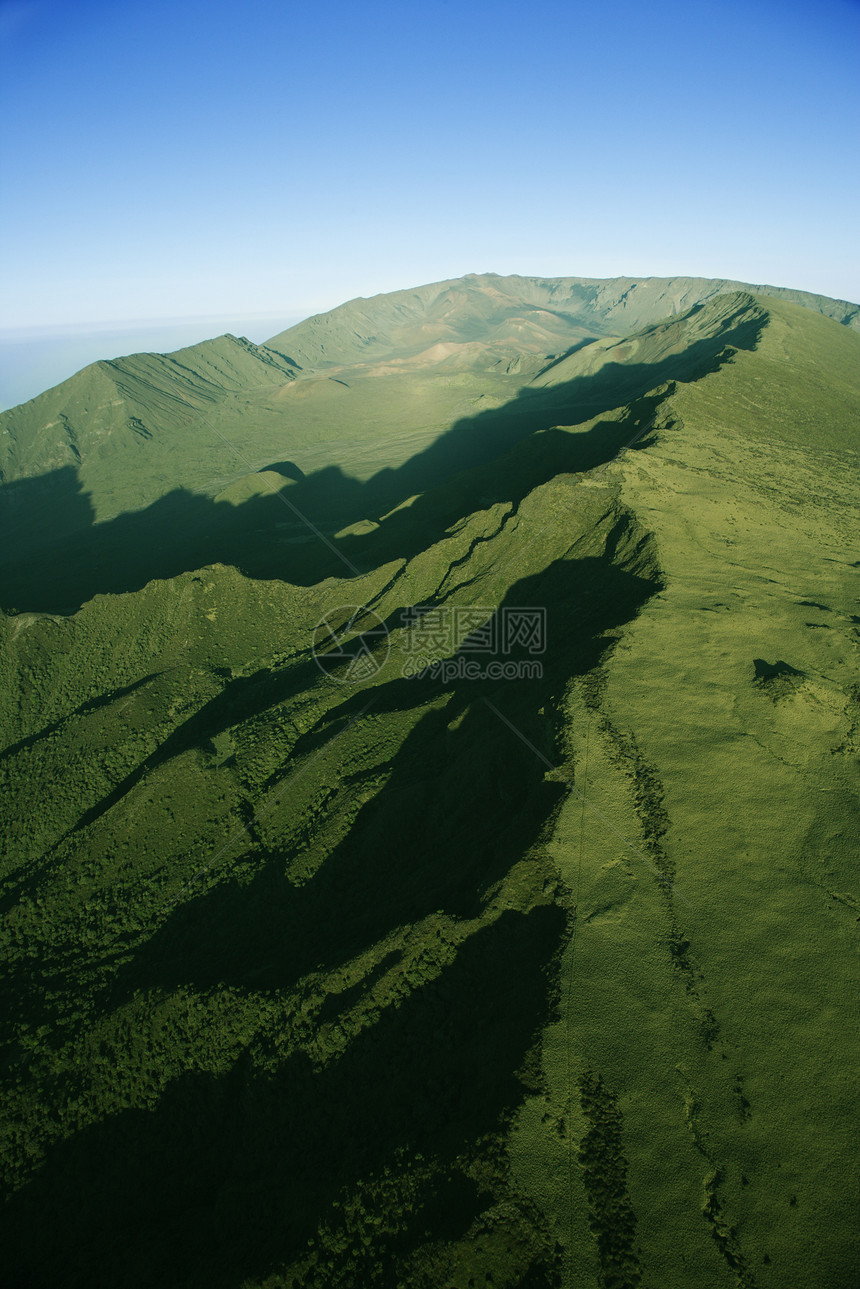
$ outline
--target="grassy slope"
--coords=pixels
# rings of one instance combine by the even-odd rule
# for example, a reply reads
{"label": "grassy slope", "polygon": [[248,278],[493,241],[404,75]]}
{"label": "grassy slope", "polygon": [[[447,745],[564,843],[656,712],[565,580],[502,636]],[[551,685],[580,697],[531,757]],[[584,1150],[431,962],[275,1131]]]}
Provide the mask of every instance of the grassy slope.
{"label": "grassy slope", "polygon": [[[666,584],[628,631],[599,682],[572,695],[569,711],[570,756],[591,803],[637,844],[632,851],[575,797],[564,806],[551,849],[567,882],[579,892],[576,931],[562,966],[571,1009],[548,1035],[545,1059],[551,1094],[526,1107],[515,1149],[522,1175],[555,1211],[559,1237],[585,1238],[581,1217],[571,1220],[560,1183],[547,1195],[545,1177],[564,1178],[566,1141],[553,1128],[572,1113],[568,1098],[582,1074],[602,1076],[622,1118],[627,1194],[637,1221],[635,1241],[618,1258],[636,1249],[645,1284],[848,1286],[856,1268],[856,1140],[857,1027],[858,840],[857,535],[852,519],[857,478],[860,345],[828,323],[777,302],[758,348],[702,381],[680,388],[665,409],[674,422],[651,448],[607,469],[625,501],[654,535]],[[756,659],[795,669],[774,675],[757,680]],[[589,1122],[574,1103],[574,1139],[582,1139]],[[664,871],[677,877],[671,899],[659,890]],[[593,1284],[573,1262],[569,1284]]]}
{"label": "grassy slope", "polygon": [[[0,620],[0,773],[6,780],[3,892],[9,1033],[4,1167],[15,1192],[4,1223],[7,1258],[21,1284],[235,1285],[502,1284],[654,1285],[848,1284],[851,1220],[832,1175],[845,1169],[846,1079],[828,1054],[845,1036],[856,891],[848,864],[858,725],[849,664],[850,452],[856,453],[856,337],[831,322],[777,303],[756,344],[715,369],[711,349],[683,382],[571,431],[545,431],[413,504],[419,547],[361,535],[348,550],[377,552],[362,579],[295,586],[216,566],[89,602],[72,618],[26,615]],[[427,601],[549,605],[549,642],[543,682],[433,684],[401,679],[397,609]],[[390,662],[358,689],[326,682],[307,655],[314,624],[326,608],[371,601],[394,630]],[[602,459],[653,422],[657,429],[616,463],[581,476],[570,469]],[[754,657],[801,671],[755,681]],[[485,698],[528,737],[530,748],[503,725]]]}
{"label": "grassy slope", "polygon": [[[598,342],[553,365],[545,374],[519,389],[521,375],[438,371],[382,375],[377,368],[348,372],[349,382],[324,378],[291,382],[268,395],[223,400],[187,431],[186,456],[167,435],[166,470],[174,453],[177,477],[186,481],[148,506],[67,533],[48,522],[33,525],[34,489],[41,509],[49,505],[42,479],[20,481],[7,491],[11,559],[0,567],[0,604],[19,610],[72,610],[99,592],[122,592],[216,561],[230,563],[256,576],[310,584],[345,567],[363,568],[416,553],[453,521],[486,501],[488,491],[500,499],[511,495],[488,475],[439,520],[433,492],[443,481],[562,421],[579,423],[670,380],[689,379],[722,362],[724,349],[752,346],[765,315],[748,293],[726,294],[618,345]],[[201,449],[187,457],[188,446],[202,442],[228,456],[239,447],[244,472],[238,477],[209,481],[209,496],[187,485],[212,463]],[[573,455],[566,468],[581,470],[601,459],[600,448]],[[429,495],[408,514],[383,524],[383,517],[421,493]],[[126,478],[124,487],[141,490],[154,480],[145,475]],[[22,559],[27,539],[39,543],[38,553]],[[63,506],[48,507],[57,524],[66,520]],[[372,541],[355,540],[369,526],[379,528]],[[328,536],[327,549],[311,536],[315,528]],[[552,443],[540,468],[549,468]],[[125,477],[114,462],[111,478]],[[330,547],[333,538],[341,552],[340,560]],[[541,477],[529,466],[524,477]],[[70,500],[85,504],[76,490]],[[251,475],[252,466],[270,467]]]}
{"label": "grassy slope", "polygon": [[475,339],[509,345],[515,351],[528,351],[536,342],[539,352],[557,352],[585,336],[627,335],[668,316],[682,313],[718,294],[749,289],[761,295],[788,299],[855,328],[860,327],[858,306],[784,288],[756,287],[735,281],[694,278],[542,279],[484,274],[349,302],[325,314],[309,319],[272,338],[267,344],[307,368],[318,370],[347,363],[365,363],[420,353],[441,340],[465,341]]}
{"label": "grassy slope", "polygon": [[167,355],[143,354],[96,363],[33,400],[2,414],[2,472],[7,481],[67,465],[79,464],[98,454],[115,452],[122,443],[143,443],[185,423],[188,413],[210,406],[226,393],[269,386],[279,387],[296,376],[293,367],[278,355],[244,340],[223,336]]}
{"label": "grassy slope", "polygon": [[[3,768],[25,791],[7,824],[6,935],[13,1021],[5,1160],[14,1182],[25,1183],[47,1149],[46,1165],[12,1202],[5,1244],[16,1270],[35,1257],[36,1275],[56,1285],[86,1273],[89,1283],[256,1283],[282,1265],[305,1270],[317,1284],[384,1283],[395,1267],[413,1284],[522,1271],[546,1258],[539,1214],[510,1187],[498,1136],[522,1091],[521,1070],[547,1007],[548,969],[567,924],[551,867],[532,846],[559,798],[526,748],[513,758],[496,736],[496,719],[465,686],[443,689],[400,678],[400,656],[364,691],[333,687],[305,657],[271,651],[282,622],[290,640],[307,640],[319,612],[345,598],[343,586],[305,595],[214,569],[113,602],[94,600],[69,624],[19,617],[8,626],[4,654],[37,718],[22,726]],[[502,514],[479,516],[410,564],[377,605],[382,613],[432,593],[449,568],[475,575],[483,603],[540,577],[549,555],[563,555],[572,541],[567,484],[550,484],[524,501],[508,539],[464,566],[476,536],[497,531]],[[617,514],[608,491],[582,508],[579,558],[553,574],[592,598],[595,631],[627,616],[649,586],[603,558],[604,543]],[[571,666],[586,666],[605,648],[583,632],[580,660],[560,652],[546,690],[524,685],[512,714],[543,742],[552,734],[540,711]],[[31,1234],[38,1211],[76,1196],[35,1254]],[[397,569],[383,569],[346,593],[371,600]],[[68,687],[82,672],[79,656],[106,704]],[[523,552],[515,535],[522,524],[541,525],[542,542]],[[520,802],[515,828],[498,810],[502,799]],[[244,1148],[223,1131],[240,1114]],[[372,698],[374,706],[357,727],[346,725]],[[262,1195],[241,1180],[246,1167],[254,1170]],[[618,594],[605,603],[603,565]],[[427,765],[446,767],[430,792]],[[50,638],[66,632],[65,656]]]}
{"label": "grassy slope", "polygon": [[[434,439],[457,415],[468,415],[469,399],[506,400],[540,368],[547,355],[564,353],[594,337],[627,335],[743,284],[703,279],[540,279],[475,276],[351,303],[300,324],[261,346],[227,335],[167,355],[141,354],[92,365],[64,383],[0,417],[0,551],[41,545],[128,511],[150,505],[178,487],[211,497],[241,474],[284,459],[297,460],[305,474],[329,465],[360,478],[403,460]],[[767,286],[763,291],[787,296],[856,328],[860,323],[856,305]]]}

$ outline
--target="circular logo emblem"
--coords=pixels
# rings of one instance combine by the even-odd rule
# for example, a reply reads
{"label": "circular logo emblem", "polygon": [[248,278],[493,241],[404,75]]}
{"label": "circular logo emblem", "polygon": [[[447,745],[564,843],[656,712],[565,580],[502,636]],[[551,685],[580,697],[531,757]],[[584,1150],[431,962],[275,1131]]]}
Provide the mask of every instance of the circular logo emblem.
{"label": "circular logo emblem", "polygon": [[313,640],[313,653],[318,666],[334,682],[344,684],[357,684],[367,680],[377,673],[387,660],[389,649],[389,633],[384,623],[373,611],[361,606],[341,606],[327,614],[315,628]]}

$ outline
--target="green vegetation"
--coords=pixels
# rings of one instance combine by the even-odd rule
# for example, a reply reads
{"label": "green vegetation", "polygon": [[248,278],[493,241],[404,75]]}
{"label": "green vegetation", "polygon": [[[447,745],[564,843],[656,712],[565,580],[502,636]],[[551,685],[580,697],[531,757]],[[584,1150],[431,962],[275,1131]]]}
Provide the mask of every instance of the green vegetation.
{"label": "green vegetation", "polygon": [[[855,1275],[856,951],[860,924],[856,542],[860,338],[854,306],[718,282],[558,283],[488,276],[346,305],[258,347],[228,337],[175,354],[101,363],[1,419],[0,769],[3,1261],[9,1285],[278,1289],[377,1286],[616,1289],[849,1289]],[[545,652],[518,644],[505,661],[541,661],[540,676],[404,676],[410,606],[442,610],[546,608]],[[390,648],[352,685],[324,675],[311,653],[318,621],[365,604],[388,626]],[[441,637],[436,655],[466,660],[469,646]]]}

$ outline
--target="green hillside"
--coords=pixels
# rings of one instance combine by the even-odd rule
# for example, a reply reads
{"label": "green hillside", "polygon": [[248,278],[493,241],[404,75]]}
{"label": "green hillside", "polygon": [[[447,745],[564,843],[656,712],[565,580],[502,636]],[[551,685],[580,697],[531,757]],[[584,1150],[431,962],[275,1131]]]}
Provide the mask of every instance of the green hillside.
{"label": "green hillside", "polygon": [[[860,718],[857,491],[860,444],[860,342],[857,306],[733,283],[511,279],[488,275],[349,304],[256,347],[228,336],[184,352],[101,363],[4,417],[0,606],[0,875],[3,1017],[0,1241],[6,1282],[17,1287],[551,1289],[850,1289],[856,1279]],[[350,623],[351,654],[338,663],[336,631]]]}
{"label": "green hillside", "polygon": [[618,340],[723,295],[744,290],[788,299],[834,318],[852,330],[860,327],[858,306],[800,292],[707,279],[542,279],[472,275],[466,278],[353,302],[302,323],[260,346],[228,335],[165,355],[143,354],[96,363],[30,402],[0,414],[0,485],[5,485],[0,513],[0,555],[41,547],[96,524],[160,501],[179,488],[210,499],[243,475],[286,460],[307,475],[328,468],[362,480],[384,469],[407,462],[459,420],[507,402],[551,363],[575,350],[588,360],[593,340],[608,337]]}
{"label": "green hillside", "polygon": [[549,353],[586,337],[625,335],[727,292],[745,290],[799,304],[860,330],[860,308],[856,305],[785,288],[751,285],[735,281],[688,278],[547,279],[474,273],[464,278],[350,302],[323,315],[304,321],[267,341],[268,347],[287,354],[303,367],[315,370],[348,364],[411,359],[446,343],[462,344],[475,340],[519,354],[533,351]]}

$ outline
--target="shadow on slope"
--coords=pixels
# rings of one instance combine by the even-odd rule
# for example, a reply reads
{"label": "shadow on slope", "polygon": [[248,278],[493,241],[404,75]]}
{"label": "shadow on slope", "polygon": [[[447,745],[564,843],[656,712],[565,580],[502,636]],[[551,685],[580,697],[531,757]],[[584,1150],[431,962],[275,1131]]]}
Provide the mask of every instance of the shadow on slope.
{"label": "shadow on slope", "polygon": [[[202,899],[179,907],[124,974],[121,997],[143,986],[170,989],[184,982],[202,990],[225,985],[283,989],[312,970],[329,970],[385,938],[390,931],[441,909],[461,919],[477,916],[484,895],[532,845],[564,789],[544,779],[545,766],[530,749],[505,730],[481,698],[489,696],[550,761],[553,755],[553,728],[539,713],[571,678],[593,668],[607,647],[603,633],[631,619],[655,588],[655,583],[616,567],[607,559],[588,558],[574,562],[558,561],[543,574],[516,584],[502,605],[544,604],[550,607],[549,633],[555,638],[543,660],[543,677],[498,685],[476,680],[455,682],[444,709],[427,711],[399,749],[384,789],[362,808],[349,834],[312,880],[297,888],[286,879],[281,854],[260,855],[260,874],[248,885],[225,882]],[[397,679],[374,692],[373,718],[382,719],[419,707],[439,695],[440,685],[432,680]],[[354,720],[368,702],[363,690],[327,714],[326,722]],[[289,758],[293,765],[315,749],[318,731],[301,738]]]}
{"label": "shadow on slope", "polygon": [[[85,1284],[95,1289],[195,1289],[234,1289],[306,1254],[322,1220],[338,1225],[332,1202],[363,1177],[370,1201],[357,1234],[323,1250],[325,1262],[304,1284],[397,1286],[396,1260],[434,1239],[456,1239],[493,1199],[452,1166],[522,1095],[516,1072],[547,1014],[547,966],[565,926],[563,911],[545,905],[525,915],[511,912],[472,936],[443,975],[419,985],[399,1008],[387,1008],[376,1024],[358,1034],[342,1056],[317,1069],[303,1052],[294,1052],[269,1070],[256,1064],[260,1049],[246,1053],[225,1076],[190,1071],[173,1080],[153,1111],[128,1110],[85,1130],[53,1151],[37,1181],[12,1200],[5,1215],[4,1262],[18,1289],[56,1289]],[[401,1198],[394,1209],[373,1204],[374,1189],[384,1189],[383,1170],[410,1168],[418,1156],[435,1161],[434,1177],[407,1207]]]}
{"label": "shadow on slope", "polygon": [[[510,403],[457,422],[453,428],[399,468],[381,471],[367,484],[367,497],[373,499],[377,507],[367,506],[365,514],[383,513],[403,500],[435,486],[455,472],[473,468],[509,449],[529,434],[556,426],[580,424],[635,400],[669,382],[695,380],[717,369],[739,349],[755,349],[768,315],[750,296],[728,297],[721,307],[698,305],[680,319],[648,329],[648,333],[671,335],[677,348],[656,362],[608,362],[596,372],[546,386],[525,386]],[[690,340],[689,336],[711,312],[715,314],[713,333]],[[548,371],[566,361],[570,354],[554,361]]]}
{"label": "shadow on slope", "polygon": [[[144,510],[121,515],[63,543],[62,549],[0,566],[0,604],[9,611],[73,611],[95,594],[134,591],[155,578],[163,579],[214,563],[231,564],[252,577],[280,579],[309,586],[325,578],[350,576],[417,553],[465,515],[501,500],[517,504],[524,494],[556,473],[586,471],[611,459],[656,411],[661,395],[644,396],[676,380],[695,380],[717,369],[740,348],[754,349],[767,315],[748,297],[740,301],[714,335],[705,335],[654,363],[609,363],[598,372],[543,389],[525,389],[509,404],[458,421],[450,431],[398,469],[383,470],[364,484],[331,466],[298,479],[292,462],[269,467],[294,477],[278,494],[231,505],[177,489]],[[627,414],[597,422],[588,432],[568,433],[555,427],[578,424],[632,403]],[[362,522],[370,531],[350,533],[343,530]],[[683,320],[696,319],[703,305]]]}
{"label": "shadow on slope", "polygon": [[[396,753],[384,789],[360,808],[352,829],[305,885],[296,888],[285,876],[287,854],[257,847],[248,852],[257,874],[243,884],[230,878],[176,909],[122,970],[101,1007],[106,1014],[133,996],[164,996],[183,986],[204,996],[228,989],[275,1003],[314,971],[333,968],[368,950],[381,962],[391,957],[391,937],[404,927],[478,916],[503,882],[502,908],[446,956],[434,928],[402,977],[409,993],[398,1006],[389,1004],[320,1068],[271,1026],[223,1076],[189,1071],[174,1079],[152,1111],[128,1110],[85,1130],[52,1150],[35,1180],[11,1200],[6,1212],[5,1261],[19,1285],[147,1287],[153,1284],[227,1289],[301,1258],[343,1187],[375,1187],[390,1168],[394,1187],[419,1154],[431,1162],[431,1180],[417,1205],[396,1191],[370,1203],[382,1222],[327,1250],[312,1285],[398,1285],[398,1261],[429,1241],[456,1239],[497,1195],[484,1195],[461,1169],[463,1157],[499,1128],[524,1095],[523,1065],[552,1008],[552,961],[563,940],[568,916],[553,900],[554,872],[538,849],[543,830],[563,797],[564,785],[546,780],[544,763],[482,701],[486,696],[552,761],[556,699],[571,678],[592,668],[610,646],[604,633],[629,620],[658,587],[645,564],[631,572],[602,557],[558,562],[511,588],[506,605],[547,604],[550,618],[542,678],[503,684],[456,680],[442,709],[427,710]],[[431,681],[397,679],[375,691],[373,717],[390,720],[441,695]],[[357,715],[368,701],[361,690],[327,713],[326,721]],[[330,994],[324,1004],[329,1021],[355,1000]],[[291,765],[309,753],[318,734],[312,731],[295,747]],[[534,1282],[552,1284],[548,1270]]]}
{"label": "shadow on slope", "polygon": [[35,551],[56,541],[56,532],[73,533],[91,528],[95,520],[95,512],[88,495],[84,491],[75,466],[66,465],[48,473],[0,484],[0,574],[6,564],[13,564],[18,558],[19,548],[25,546]]}

